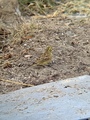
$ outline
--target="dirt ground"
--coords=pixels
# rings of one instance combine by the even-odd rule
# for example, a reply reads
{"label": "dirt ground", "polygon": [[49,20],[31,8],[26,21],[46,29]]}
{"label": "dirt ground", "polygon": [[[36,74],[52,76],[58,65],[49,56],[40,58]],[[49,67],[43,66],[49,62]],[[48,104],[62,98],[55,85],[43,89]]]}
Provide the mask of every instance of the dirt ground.
{"label": "dirt ground", "polygon": [[[38,85],[51,82],[56,81],[63,79],[70,78],[82,75],[90,75],[90,20],[85,18],[80,19],[82,18],[66,17],[65,16],[61,17],[60,15],[56,17],[40,18],[32,18],[31,17],[30,22],[32,22],[32,31],[28,30],[28,28],[24,31],[25,33],[26,34],[22,35],[19,41],[8,42],[8,44],[4,45],[4,46],[1,53],[0,54],[1,58],[0,59],[1,61],[0,66],[0,75],[2,79],[4,79],[0,81],[0,93],[2,94],[13,91],[23,88],[28,87],[24,85],[20,85],[16,83],[12,83],[5,81],[4,80],[10,80],[27,84]],[[52,61],[49,65],[43,66],[32,66],[33,62],[40,56],[40,54],[44,52],[47,47],[48,46],[52,46],[53,50],[52,52],[53,56]]]}

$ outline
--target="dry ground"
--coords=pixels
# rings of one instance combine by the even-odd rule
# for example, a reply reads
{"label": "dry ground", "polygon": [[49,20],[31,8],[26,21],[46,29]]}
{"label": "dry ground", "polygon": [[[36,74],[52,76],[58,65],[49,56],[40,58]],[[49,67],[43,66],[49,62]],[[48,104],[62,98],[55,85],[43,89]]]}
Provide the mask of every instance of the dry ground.
{"label": "dry ground", "polygon": [[[1,61],[0,66],[0,75],[2,79],[6,80],[10,80],[20,82],[27,84],[37,85],[54,81],[60,80],[62,79],[74,77],[82,75],[90,74],[90,20],[85,18],[79,19],[78,17],[77,19],[72,17],[66,17],[56,16],[58,17],[44,18],[31,18],[30,21],[30,29],[29,27],[29,23],[28,23],[23,27],[24,31],[24,32],[21,31],[17,32],[16,37],[14,36],[12,40],[13,41],[8,42],[8,44],[4,46],[1,53],[0,54],[1,58],[0,59]],[[45,50],[47,46],[52,46],[53,50],[53,57],[52,62],[50,65],[38,67],[32,66],[32,64],[40,55]],[[3,81],[0,81],[0,93],[5,93],[19,89],[27,86],[21,85],[20,85]],[[18,39],[18,36],[20,36],[20,39]]]}

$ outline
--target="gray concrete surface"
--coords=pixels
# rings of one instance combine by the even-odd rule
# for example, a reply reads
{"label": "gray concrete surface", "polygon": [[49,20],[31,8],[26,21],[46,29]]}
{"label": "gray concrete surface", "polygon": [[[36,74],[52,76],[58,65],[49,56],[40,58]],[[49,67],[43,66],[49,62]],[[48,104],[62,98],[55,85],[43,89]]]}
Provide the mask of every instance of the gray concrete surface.
{"label": "gray concrete surface", "polygon": [[62,80],[55,82],[45,84],[37,86],[27,88],[19,90],[6,94],[0,95],[0,120],[77,120],[90,117],[90,76],[86,75],[85,76],[81,76],[79,77]]}

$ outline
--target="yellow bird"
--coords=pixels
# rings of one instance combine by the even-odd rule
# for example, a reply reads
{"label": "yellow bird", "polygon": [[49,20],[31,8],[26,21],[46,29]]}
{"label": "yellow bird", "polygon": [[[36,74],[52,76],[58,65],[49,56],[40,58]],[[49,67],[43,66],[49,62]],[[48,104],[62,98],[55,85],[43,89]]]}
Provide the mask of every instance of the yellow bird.
{"label": "yellow bird", "polygon": [[34,65],[40,66],[44,66],[49,64],[52,60],[52,47],[50,46],[48,46],[45,51],[43,54],[42,52],[42,54],[36,61]]}

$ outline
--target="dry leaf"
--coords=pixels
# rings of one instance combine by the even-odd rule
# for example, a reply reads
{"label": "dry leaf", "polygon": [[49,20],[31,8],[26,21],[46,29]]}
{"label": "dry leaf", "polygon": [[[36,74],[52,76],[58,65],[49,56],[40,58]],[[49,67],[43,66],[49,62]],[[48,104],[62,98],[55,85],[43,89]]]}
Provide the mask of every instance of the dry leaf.
{"label": "dry leaf", "polygon": [[8,53],[3,56],[3,57],[5,60],[11,58],[12,56],[12,54],[10,53]]}
{"label": "dry leaf", "polygon": [[22,37],[22,39],[27,40],[31,39],[33,36],[34,35],[32,35],[28,36]]}
{"label": "dry leaf", "polygon": [[2,66],[4,69],[9,67],[10,69],[12,66],[12,64],[8,61],[4,62],[4,64]]}

